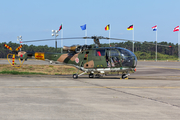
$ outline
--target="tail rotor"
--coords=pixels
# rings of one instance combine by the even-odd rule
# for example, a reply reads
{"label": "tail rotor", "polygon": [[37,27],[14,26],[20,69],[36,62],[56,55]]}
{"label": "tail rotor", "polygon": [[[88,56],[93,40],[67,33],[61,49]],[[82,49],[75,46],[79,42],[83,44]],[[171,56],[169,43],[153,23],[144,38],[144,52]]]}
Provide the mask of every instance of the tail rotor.
{"label": "tail rotor", "polygon": [[[14,50],[9,46],[6,44],[4,44],[5,47],[11,51],[13,51],[7,55],[7,59],[8,61],[11,65],[12,66],[16,68],[20,68],[24,61],[24,58],[22,62],[21,61],[19,57],[19,62],[20,64],[19,65],[15,65],[15,59],[17,55],[18,57],[18,51],[21,47],[22,49],[22,45],[21,45],[17,48]],[[10,62],[10,56],[12,56],[12,62]]]}

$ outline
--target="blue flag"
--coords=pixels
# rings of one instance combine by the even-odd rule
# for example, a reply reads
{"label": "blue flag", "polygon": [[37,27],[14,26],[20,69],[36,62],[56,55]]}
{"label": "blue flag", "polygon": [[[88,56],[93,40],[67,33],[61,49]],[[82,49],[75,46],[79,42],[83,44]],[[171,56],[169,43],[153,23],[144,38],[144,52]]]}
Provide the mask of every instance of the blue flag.
{"label": "blue flag", "polygon": [[81,26],[80,26],[82,30],[86,30],[86,24]]}

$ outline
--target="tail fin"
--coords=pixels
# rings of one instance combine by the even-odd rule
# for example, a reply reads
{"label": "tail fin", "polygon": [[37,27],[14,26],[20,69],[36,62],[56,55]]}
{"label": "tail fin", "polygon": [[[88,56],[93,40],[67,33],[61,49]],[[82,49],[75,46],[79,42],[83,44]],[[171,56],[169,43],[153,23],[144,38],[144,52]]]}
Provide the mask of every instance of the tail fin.
{"label": "tail fin", "polygon": [[18,56],[22,61],[23,59],[27,60],[27,53],[25,51],[22,51],[18,52]]}

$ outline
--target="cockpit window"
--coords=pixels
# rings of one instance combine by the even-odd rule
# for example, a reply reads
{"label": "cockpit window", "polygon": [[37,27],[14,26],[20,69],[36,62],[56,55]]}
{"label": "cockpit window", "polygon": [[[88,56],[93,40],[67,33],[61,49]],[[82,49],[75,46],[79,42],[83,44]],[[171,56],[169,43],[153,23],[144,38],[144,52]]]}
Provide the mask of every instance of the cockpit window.
{"label": "cockpit window", "polygon": [[121,58],[122,66],[125,67],[135,67],[137,63],[137,59],[134,53],[129,50],[122,48],[118,48],[119,52],[120,50]]}
{"label": "cockpit window", "polygon": [[105,50],[96,50],[96,56],[105,56]]}
{"label": "cockpit window", "polygon": [[121,56],[132,56],[130,52],[127,50],[123,49],[119,49]]}

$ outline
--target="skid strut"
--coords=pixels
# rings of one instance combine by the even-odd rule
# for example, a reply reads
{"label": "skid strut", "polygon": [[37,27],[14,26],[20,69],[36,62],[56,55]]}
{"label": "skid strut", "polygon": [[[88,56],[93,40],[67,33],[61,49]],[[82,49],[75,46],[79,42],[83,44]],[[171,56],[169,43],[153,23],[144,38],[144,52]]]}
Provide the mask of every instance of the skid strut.
{"label": "skid strut", "polygon": [[77,74],[73,74],[73,78],[76,79],[80,76],[88,72],[86,71],[78,75],[78,71]]}

